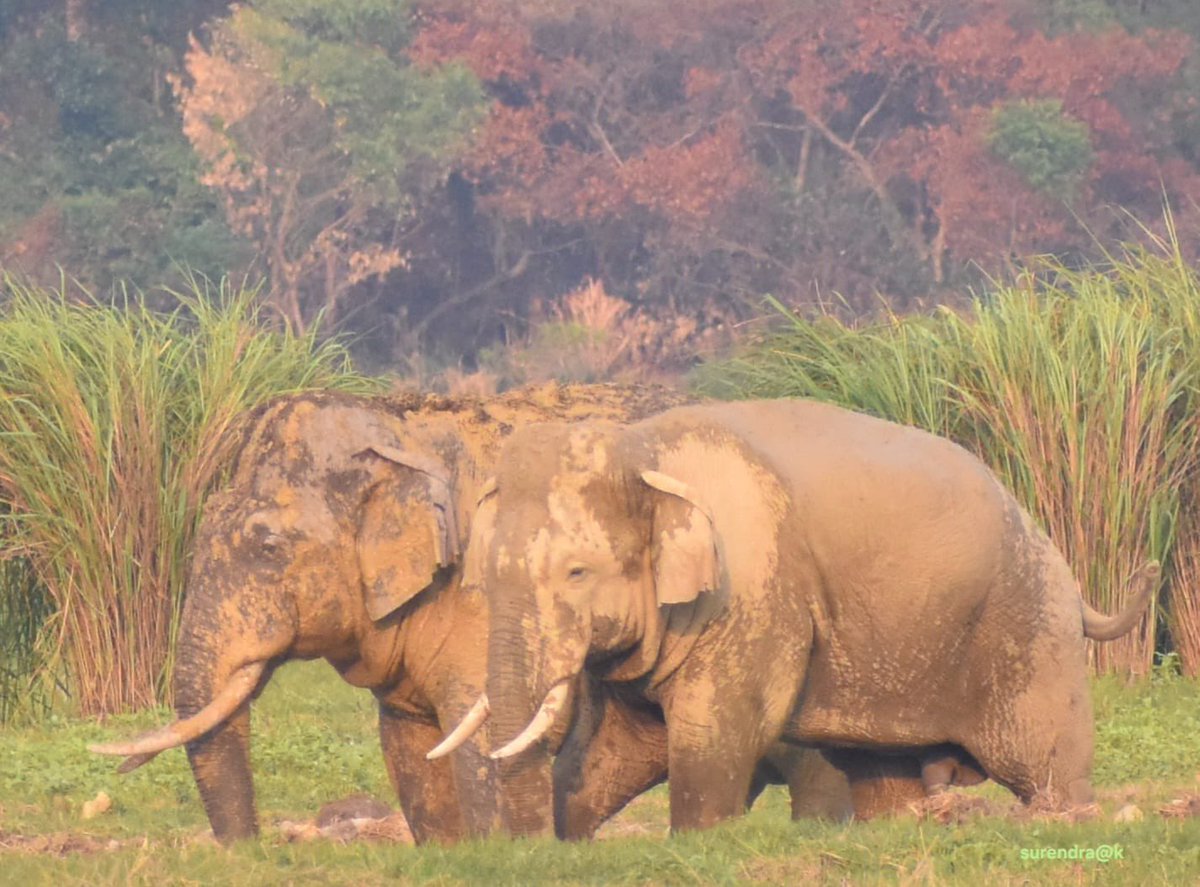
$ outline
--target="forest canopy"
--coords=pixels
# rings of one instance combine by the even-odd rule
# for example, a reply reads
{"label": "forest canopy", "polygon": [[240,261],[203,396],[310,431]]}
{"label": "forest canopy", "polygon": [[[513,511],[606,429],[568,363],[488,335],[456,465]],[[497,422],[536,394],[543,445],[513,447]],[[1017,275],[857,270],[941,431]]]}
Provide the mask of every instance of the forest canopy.
{"label": "forest canopy", "polygon": [[296,330],[348,333],[366,366],[406,366],[421,352],[429,362],[474,367],[497,343],[517,341],[542,321],[578,318],[625,324],[624,345],[667,360],[693,349],[705,330],[762,313],[766,294],[788,305],[834,304],[848,313],[913,309],[962,299],[984,275],[1004,274],[1032,254],[1052,254],[1069,264],[1097,257],[1108,245],[1149,235],[1169,202],[1185,249],[1194,250],[1200,180],[1200,14],[1193,0],[616,0],[601,4],[564,0],[250,0],[232,5],[221,0],[0,0],[0,264],[36,283],[55,284],[64,273],[101,296],[126,284],[146,289],[188,272],[264,281],[262,296],[279,321]]}

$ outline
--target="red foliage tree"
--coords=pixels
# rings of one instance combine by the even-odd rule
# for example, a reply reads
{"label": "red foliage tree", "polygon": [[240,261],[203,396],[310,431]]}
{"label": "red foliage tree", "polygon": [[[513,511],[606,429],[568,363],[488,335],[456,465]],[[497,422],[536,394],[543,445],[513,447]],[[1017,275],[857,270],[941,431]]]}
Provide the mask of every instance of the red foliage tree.
{"label": "red foliage tree", "polygon": [[[1163,190],[1181,208],[1200,195],[1198,171],[1176,153],[1165,125],[1170,104],[1155,97],[1171,89],[1191,46],[1179,32],[1041,34],[1015,2],[902,0],[729,0],[581,3],[576,0],[532,0],[502,4],[461,0],[430,5],[412,53],[428,65],[460,60],[488,85],[493,107],[462,167],[488,220],[523,242],[523,257],[572,255],[539,283],[564,291],[585,273],[600,277],[617,293],[694,306],[711,300],[753,307],[764,291],[801,301],[819,288],[839,290],[861,307],[879,290],[899,298],[950,283],[972,263],[991,269],[1014,254],[1087,247],[1089,230],[1107,233],[1105,209],[1120,204],[1145,218],[1157,217]],[[1086,126],[1091,147],[1071,194],[1050,192],[988,146],[998,111],[1031,99],[1059,101],[1064,126]]]}

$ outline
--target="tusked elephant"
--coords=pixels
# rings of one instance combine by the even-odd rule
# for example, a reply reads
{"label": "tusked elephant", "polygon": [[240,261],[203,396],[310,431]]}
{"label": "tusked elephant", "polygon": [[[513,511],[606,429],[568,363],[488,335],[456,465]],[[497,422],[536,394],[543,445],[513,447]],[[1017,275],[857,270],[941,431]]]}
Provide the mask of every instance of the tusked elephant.
{"label": "tusked elephant", "polygon": [[817,402],[781,400],[682,406],[625,427],[603,422],[553,423],[520,429],[508,439],[472,524],[464,582],[485,586],[489,604],[487,701],[491,712],[490,733],[509,802],[534,808],[582,671],[661,713],[666,735],[672,829],[700,828],[742,812],[759,761],[780,740],[877,756],[898,752],[929,780],[987,774],[1027,802],[1038,793],[1062,804],[1092,799],[1093,720],[1082,639],[1116,637],[1139,621],[1156,584],[1157,564],[1146,567],[1131,607],[1110,618],[1086,606],[1064,558],[986,466],[963,448],[931,434]]}
{"label": "tusked elephant", "polygon": [[207,500],[194,544],[179,632],[174,687],[178,721],[138,739],[92,747],[98,753],[130,756],[120,769],[133,769],[165,749],[184,744],[212,830],[223,842],[250,836],[258,829],[250,762],[250,700],[263,688],[275,667],[289,659],[325,658],[354,686],[369,688],[378,699],[380,739],[389,774],[417,841],[487,834],[499,822],[494,767],[475,743],[468,743],[447,760],[425,760],[445,728],[465,717],[484,688],[487,620],[484,597],[459,585],[459,561],[471,512],[504,436],[518,425],[554,418],[638,419],[684,399],[663,389],[605,386],[544,387],[505,394],[485,402],[428,397],[364,398],[332,393],[289,395],[264,405],[248,420],[228,485]]}

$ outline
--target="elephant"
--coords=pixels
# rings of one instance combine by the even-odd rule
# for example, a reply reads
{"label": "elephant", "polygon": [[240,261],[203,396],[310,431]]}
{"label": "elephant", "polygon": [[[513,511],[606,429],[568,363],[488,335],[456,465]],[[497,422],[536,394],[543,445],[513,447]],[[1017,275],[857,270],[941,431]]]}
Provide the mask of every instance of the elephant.
{"label": "elephant", "polygon": [[380,740],[389,775],[417,841],[450,840],[492,832],[499,820],[494,768],[476,743],[467,744],[447,760],[425,758],[447,727],[468,715],[485,679],[486,600],[460,583],[460,557],[471,512],[502,440],[514,427],[540,419],[596,417],[629,420],[685,401],[666,389],[598,385],[542,388],[511,392],[485,402],[420,396],[367,398],[328,392],[289,395],[271,401],[248,417],[227,485],[207,498],[195,538],[180,623],[173,684],[177,721],[135,740],[92,746],[94,752],[128,756],[123,772],[140,765],[167,748],[184,745],[214,836],[226,842],[255,835],[259,829],[249,757],[250,704],[282,661],[324,657],[351,685],[370,689],[378,700]]}
{"label": "elephant", "polygon": [[552,422],[519,429],[507,440],[473,518],[463,582],[486,590],[489,615],[486,700],[504,794],[518,807],[535,808],[584,672],[660,713],[665,728],[672,830],[703,828],[742,812],[761,760],[779,740],[885,763],[898,753],[901,773],[934,790],[948,779],[989,776],[1028,803],[1038,794],[1058,805],[1091,801],[1093,724],[1083,640],[1116,638],[1139,622],[1158,582],[1156,562],[1142,569],[1131,605],[1109,617],[1086,605],[1064,557],[984,463],[951,440],[813,400],[783,399],[679,406],[625,426],[602,421]]}

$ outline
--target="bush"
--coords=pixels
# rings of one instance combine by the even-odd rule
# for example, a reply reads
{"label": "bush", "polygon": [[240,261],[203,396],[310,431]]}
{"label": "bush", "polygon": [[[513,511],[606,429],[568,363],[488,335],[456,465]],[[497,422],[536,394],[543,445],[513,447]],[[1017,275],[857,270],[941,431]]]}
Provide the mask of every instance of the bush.
{"label": "bush", "polygon": [[1003,105],[994,112],[987,140],[992,153],[1018,171],[1033,189],[1068,200],[1073,198],[1094,158],[1088,126],[1083,122],[1066,117],[1060,100],[1041,100],[1013,102]]}

